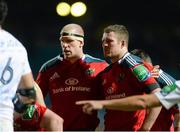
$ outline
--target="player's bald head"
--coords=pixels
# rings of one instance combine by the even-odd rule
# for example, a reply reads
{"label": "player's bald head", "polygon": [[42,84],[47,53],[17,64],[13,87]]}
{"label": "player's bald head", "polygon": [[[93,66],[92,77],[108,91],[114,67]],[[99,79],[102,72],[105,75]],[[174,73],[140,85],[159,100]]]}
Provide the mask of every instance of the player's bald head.
{"label": "player's bald head", "polygon": [[60,33],[60,39],[62,39],[62,37],[72,37],[70,38],[74,39],[81,41],[84,41],[84,33],[83,29],[80,25],[72,23],[73,24],[68,24],[63,27]]}
{"label": "player's bald head", "polygon": [[64,32],[68,33],[77,34],[83,36],[84,36],[84,32],[81,26],[77,24],[68,24],[66,25],[62,28],[61,33]]}

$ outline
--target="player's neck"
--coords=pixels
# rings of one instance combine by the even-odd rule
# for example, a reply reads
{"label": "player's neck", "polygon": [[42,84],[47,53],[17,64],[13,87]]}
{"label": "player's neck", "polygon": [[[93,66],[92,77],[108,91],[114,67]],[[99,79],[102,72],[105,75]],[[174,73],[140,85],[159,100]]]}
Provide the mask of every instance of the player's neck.
{"label": "player's neck", "polygon": [[111,62],[114,63],[118,61],[124,57],[124,55],[129,51],[127,50],[123,50],[123,51],[116,56],[115,56],[111,58]]}
{"label": "player's neck", "polygon": [[85,53],[82,53],[77,56],[73,58],[69,59],[69,62],[72,64],[79,60],[79,59],[83,58],[84,54]]}

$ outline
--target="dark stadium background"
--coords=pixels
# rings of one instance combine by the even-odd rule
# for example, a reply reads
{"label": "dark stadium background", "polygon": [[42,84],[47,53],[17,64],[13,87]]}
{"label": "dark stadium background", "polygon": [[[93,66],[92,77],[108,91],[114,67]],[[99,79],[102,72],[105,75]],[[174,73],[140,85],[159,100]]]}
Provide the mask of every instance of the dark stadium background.
{"label": "dark stadium background", "polygon": [[[25,46],[29,54],[29,59],[35,78],[41,65],[49,59],[59,54],[60,49],[59,40],[59,32],[62,26],[69,23],[77,23],[83,26],[86,34],[85,37],[85,51],[93,56],[103,58],[101,46],[101,36],[104,27],[110,24],[124,24],[129,29],[130,35],[130,42],[129,49],[131,50],[135,48],[141,48],[148,52],[152,58],[154,64],[159,64],[164,71],[166,71],[177,79],[180,79],[180,8],[180,0],[107,0],[81,0],[86,3],[88,8],[86,15],[80,18],[73,18],[72,16],[64,17],[60,17],[56,14],[55,7],[60,0],[7,0],[9,8],[9,12],[4,28],[16,36]],[[75,0],[63,0],[71,4],[77,1]]]}

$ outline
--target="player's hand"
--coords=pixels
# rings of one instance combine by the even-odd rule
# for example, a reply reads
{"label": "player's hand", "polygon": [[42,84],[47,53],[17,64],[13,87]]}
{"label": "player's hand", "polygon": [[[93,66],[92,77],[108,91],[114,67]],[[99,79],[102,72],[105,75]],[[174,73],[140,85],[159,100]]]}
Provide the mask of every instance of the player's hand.
{"label": "player's hand", "polygon": [[155,78],[158,78],[159,76],[160,66],[159,65],[155,65],[152,71],[151,72],[151,76]]}
{"label": "player's hand", "polygon": [[98,110],[103,108],[103,103],[102,105],[101,101],[96,101],[90,100],[92,101],[86,100],[82,101],[78,101],[77,100],[76,105],[84,105],[82,106],[83,112],[84,112],[88,114],[92,114],[93,109],[94,110]]}

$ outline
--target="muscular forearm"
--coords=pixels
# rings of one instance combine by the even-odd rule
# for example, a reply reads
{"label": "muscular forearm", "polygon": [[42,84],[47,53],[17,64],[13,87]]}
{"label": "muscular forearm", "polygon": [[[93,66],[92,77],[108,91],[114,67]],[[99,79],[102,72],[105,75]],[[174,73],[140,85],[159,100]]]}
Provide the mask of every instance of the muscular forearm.
{"label": "muscular forearm", "polygon": [[140,95],[128,97],[121,99],[117,99],[102,101],[103,107],[107,109],[117,110],[128,111],[134,111],[140,109],[144,109],[156,106],[160,106],[161,105],[159,101],[155,95],[151,94],[149,95]]}
{"label": "muscular forearm", "polygon": [[59,132],[63,131],[63,119],[55,113],[48,109],[47,108],[46,112],[45,112],[40,124],[40,126],[46,130],[47,131],[59,131]]}
{"label": "muscular forearm", "polygon": [[141,131],[150,131],[158,116],[160,112],[162,107],[154,107],[156,108],[152,108],[147,110],[145,119],[141,128]]}
{"label": "muscular forearm", "polygon": [[[146,115],[143,123],[141,129],[143,131],[150,131],[151,128],[155,122],[160,112],[162,107],[154,107],[156,108],[147,109],[146,111]],[[153,91],[151,92],[153,93],[157,92],[161,90],[162,89],[158,88]],[[151,103],[150,101],[149,103]]]}
{"label": "muscular forearm", "polygon": [[36,82],[34,82],[34,87],[36,91],[36,99],[38,103],[44,106],[46,106],[44,100],[41,89],[40,88]]}
{"label": "muscular forearm", "polygon": [[105,101],[103,103],[104,108],[108,109],[117,110],[128,111],[132,111],[140,109],[142,109],[146,108],[146,105],[144,105],[144,101],[142,100],[140,100],[142,99],[137,97],[139,96],[132,96],[134,97],[129,97],[121,99],[116,99]]}
{"label": "muscular forearm", "polygon": [[99,101],[95,100],[84,100],[78,101],[77,100],[76,105],[83,105],[82,109],[83,109],[84,112],[88,114],[92,114],[92,110],[97,110],[105,108],[106,109],[116,110],[127,111],[133,111],[141,109],[146,109],[151,107],[160,106],[161,104],[156,95],[152,94],[148,95],[140,95],[128,97],[120,99],[104,100]]}

